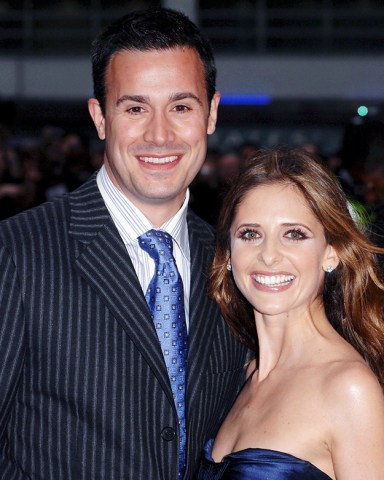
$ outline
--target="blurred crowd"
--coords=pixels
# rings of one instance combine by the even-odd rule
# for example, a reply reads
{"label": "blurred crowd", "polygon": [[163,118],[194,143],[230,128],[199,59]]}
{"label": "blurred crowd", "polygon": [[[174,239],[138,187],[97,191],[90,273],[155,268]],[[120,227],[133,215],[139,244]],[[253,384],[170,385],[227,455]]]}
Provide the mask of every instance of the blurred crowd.
{"label": "blurred crowd", "polygon": [[75,132],[68,133],[57,127],[48,126],[43,128],[37,136],[21,135],[13,135],[5,128],[0,128],[0,220],[13,215],[75,189],[87,180],[91,174],[99,168],[102,163],[103,156],[101,151],[89,148],[88,141]]}
{"label": "blurred crowd", "polygon": [[[332,154],[325,156],[320,152],[315,144],[301,144],[303,148],[307,149],[321,158],[337,177],[363,227],[370,231],[373,239],[377,244],[384,247],[384,123],[380,121],[372,121],[359,124],[351,124],[346,126],[340,149]],[[251,144],[245,144],[234,150],[225,152],[210,149],[202,168],[191,187],[191,206],[200,216],[213,225],[216,223],[222,199],[225,193],[249,156],[263,146]]]}
{"label": "blurred crowd", "polygon": [[[73,190],[80,185],[102,165],[103,155],[101,146],[97,148],[89,146],[89,140],[74,132],[66,132],[57,127],[47,126],[42,129],[37,136],[15,135],[0,126],[0,219],[6,218],[60,195]],[[363,213],[365,225],[372,232],[373,240],[384,247],[384,123],[379,121],[371,121],[358,125],[352,124],[346,126],[341,148],[336,152],[322,159],[334,172],[356,210]],[[191,187],[191,207],[210,224],[215,226],[223,197],[231,183],[250,155],[263,146],[252,144],[245,144],[224,152],[210,147],[205,162]],[[301,145],[322,157],[321,153],[313,143]]]}

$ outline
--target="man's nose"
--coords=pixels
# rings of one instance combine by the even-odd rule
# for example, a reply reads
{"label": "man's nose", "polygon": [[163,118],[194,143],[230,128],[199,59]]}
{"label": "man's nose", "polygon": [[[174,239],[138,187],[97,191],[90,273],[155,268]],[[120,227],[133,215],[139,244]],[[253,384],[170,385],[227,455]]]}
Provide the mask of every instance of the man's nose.
{"label": "man's nose", "polygon": [[144,140],[149,143],[157,145],[162,145],[170,141],[174,140],[174,134],[172,126],[172,123],[165,113],[161,112],[155,112],[147,124],[144,136]]}

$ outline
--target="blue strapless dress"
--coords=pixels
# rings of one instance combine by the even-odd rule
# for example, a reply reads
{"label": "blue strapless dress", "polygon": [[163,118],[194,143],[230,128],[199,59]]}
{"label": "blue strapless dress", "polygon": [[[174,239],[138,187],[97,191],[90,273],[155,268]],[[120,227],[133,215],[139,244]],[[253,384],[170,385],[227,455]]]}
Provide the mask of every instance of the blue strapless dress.
{"label": "blue strapless dress", "polygon": [[220,464],[213,461],[211,454],[214,441],[212,438],[206,444],[196,480],[332,480],[329,476],[310,463],[286,453],[272,450],[257,448],[251,448],[232,453],[224,457]]}

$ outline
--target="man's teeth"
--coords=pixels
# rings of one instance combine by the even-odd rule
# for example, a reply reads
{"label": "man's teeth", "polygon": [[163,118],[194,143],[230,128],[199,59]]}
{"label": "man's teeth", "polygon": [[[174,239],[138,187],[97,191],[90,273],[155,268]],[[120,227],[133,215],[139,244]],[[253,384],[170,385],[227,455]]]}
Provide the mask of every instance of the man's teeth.
{"label": "man's teeth", "polygon": [[257,275],[254,277],[257,283],[269,286],[283,286],[288,284],[294,279],[294,275],[277,275],[267,276]]}
{"label": "man's teeth", "polygon": [[174,161],[179,157],[175,155],[172,156],[164,157],[158,158],[160,157],[149,157],[143,156],[139,157],[141,161],[143,161],[147,163],[160,164],[164,164],[169,163]]}

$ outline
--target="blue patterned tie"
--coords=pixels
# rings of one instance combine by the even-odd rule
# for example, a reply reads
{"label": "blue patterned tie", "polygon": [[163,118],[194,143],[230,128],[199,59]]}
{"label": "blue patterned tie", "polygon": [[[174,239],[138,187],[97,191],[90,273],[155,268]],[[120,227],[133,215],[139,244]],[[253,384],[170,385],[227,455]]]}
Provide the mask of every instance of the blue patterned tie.
{"label": "blue patterned tie", "polygon": [[155,272],[146,292],[146,299],[152,314],[153,320],[162,349],[170,380],[172,390],[180,425],[180,453],[179,474],[180,478],[183,474],[185,463],[186,435],[185,400],[186,380],[187,334],[184,307],[184,296],[182,280],[177,268],[173,254],[173,246],[172,237],[166,232],[152,229],[139,237],[139,246],[155,260]]}

